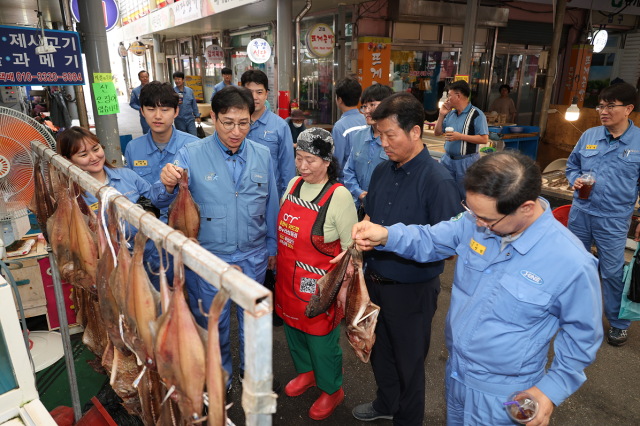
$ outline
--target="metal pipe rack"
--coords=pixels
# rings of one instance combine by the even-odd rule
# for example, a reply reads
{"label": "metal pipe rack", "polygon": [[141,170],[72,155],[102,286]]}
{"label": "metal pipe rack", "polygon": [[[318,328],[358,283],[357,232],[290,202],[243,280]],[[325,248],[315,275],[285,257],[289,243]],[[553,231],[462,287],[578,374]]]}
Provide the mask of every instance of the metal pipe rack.
{"label": "metal pipe rack", "polygon": [[[242,404],[246,417],[246,424],[250,426],[270,426],[272,422],[272,415],[276,410],[276,396],[272,391],[272,323],[273,301],[272,293],[261,285],[234,268],[223,274],[229,265],[196,243],[146,212],[138,205],[133,203],[112,188],[107,200],[115,204],[118,214],[141,232],[173,254],[182,253],[184,264],[218,289],[223,287],[229,291],[231,299],[244,309],[245,359],[245,376],[243,382]],[[42,159],[47,161],[81,187],[99,199],[102,195],[100,190],[107,187],[40,142],[31,141],[31,150]],[[54,286],[62,284],[54,280]]]}

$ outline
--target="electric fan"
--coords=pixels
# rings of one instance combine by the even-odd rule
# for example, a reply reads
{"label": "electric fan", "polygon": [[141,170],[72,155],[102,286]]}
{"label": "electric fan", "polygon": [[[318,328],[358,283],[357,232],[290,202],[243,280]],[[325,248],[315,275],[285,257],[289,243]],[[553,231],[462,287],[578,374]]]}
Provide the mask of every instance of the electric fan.
{"label": "electric fan", "polygon": [[33,179],[35,155],[31,151],[30,143],[35,140],[43,143],[49,147],[55,150],[55,140],[45,127],[27,115],[8,108],[0,107],[0,225],[2,229],[0,233],[0,259],[2,255],[4,246],[22,237],[29,229],[28,212],[27,208],[34,194],[35,186]]}

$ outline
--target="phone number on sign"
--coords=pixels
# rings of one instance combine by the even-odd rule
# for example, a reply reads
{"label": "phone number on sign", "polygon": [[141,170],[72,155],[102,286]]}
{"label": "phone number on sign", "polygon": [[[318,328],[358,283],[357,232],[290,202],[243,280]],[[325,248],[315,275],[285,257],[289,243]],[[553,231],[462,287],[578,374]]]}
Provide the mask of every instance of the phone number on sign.
{"label": "phone number on sign", "polygon": [[69,73],[65,72],[60,75],[54,72],[40,72],[34,75],[29,72],[8,72],[6,73],[0,72],[0,81],[35,82],[57,82],[61,80],[65,82],[77,82],[83,80],[81,73]]}

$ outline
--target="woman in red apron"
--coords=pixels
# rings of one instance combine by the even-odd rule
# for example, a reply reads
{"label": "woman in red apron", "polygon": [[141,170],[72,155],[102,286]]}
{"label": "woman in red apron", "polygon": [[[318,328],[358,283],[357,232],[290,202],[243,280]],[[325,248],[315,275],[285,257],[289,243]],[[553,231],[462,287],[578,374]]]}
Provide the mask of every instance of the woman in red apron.
{"label": "woman in red apron", "polygon": [[339,323],[341,318],[337,318],[334,305],[325,314],[310,319],[305,316],[304,311],[310,299],[316,292],[316,282],[334,266],[329,262],[351,243],[351,228],[357,221],[357,213],[350,192],[341,184],[337,183],[338,161],[333,155],[334,149],[333,139],[328,131],[318,128],[312,128],[301,133],[297,139],[296,165],[301,175],[291,181],[283,198],[278,220],[278,244],[276,298],[276,312],[284,321],[288,344],[298,376],[287,384],[285,393],[291,397],[300,395],[314,385],[324,391],[310,409],[309,416],[317,421],[327,418],[344,399],[342,363],[342,351],[339,345]]}

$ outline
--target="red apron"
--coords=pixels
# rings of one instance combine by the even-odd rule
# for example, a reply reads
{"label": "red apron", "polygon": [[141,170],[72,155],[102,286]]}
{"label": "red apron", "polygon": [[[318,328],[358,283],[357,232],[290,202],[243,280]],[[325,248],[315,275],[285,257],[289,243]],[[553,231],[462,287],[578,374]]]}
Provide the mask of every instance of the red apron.
{"label": "red apron", "polygon": [[336,265],[328,263],[341,252],[340,240],[330,243],[324,243],[323,227],[327,209],[332,195],[337,188],[344,185],[337,183],[327,184],[313,202],[304,201],[298,197],[303,181],[300,177],[287,195],[278,215],[278,236],[277,277],[275,297],[276,312],[287,325],[312,335],[323,336],[335,329],[339,323],[335,316],[335,304],[331,306],[327,312],[312,319],[307,318],[304,313],[311,296],[317,293],[316,282]]}

